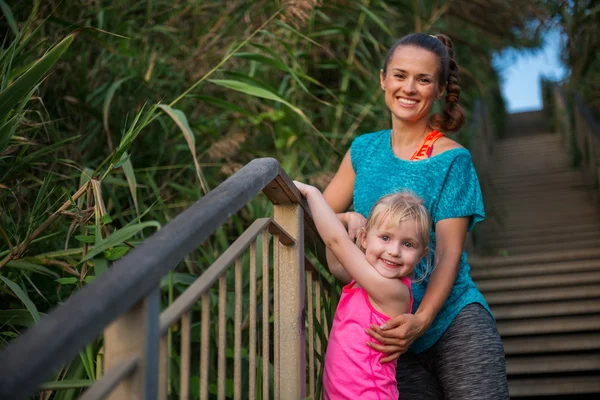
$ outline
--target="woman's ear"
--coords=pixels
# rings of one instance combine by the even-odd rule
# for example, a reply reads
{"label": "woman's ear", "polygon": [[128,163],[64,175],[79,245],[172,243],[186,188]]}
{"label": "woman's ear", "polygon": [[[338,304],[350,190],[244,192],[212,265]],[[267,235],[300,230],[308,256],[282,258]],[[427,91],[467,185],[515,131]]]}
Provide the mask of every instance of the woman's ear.
{"label": "woman's ear", "polygon": [[439,99],[443,97],[445,93],[447,88],[447,84],[445,84],[441,86],[439,92],[438,90],[438,95],[436,99]]}
{"label": "woman's ear", "polygon": [[381,69],[380,72],[380,83],[381,89],[385,91],[385,75],[383,69]]}

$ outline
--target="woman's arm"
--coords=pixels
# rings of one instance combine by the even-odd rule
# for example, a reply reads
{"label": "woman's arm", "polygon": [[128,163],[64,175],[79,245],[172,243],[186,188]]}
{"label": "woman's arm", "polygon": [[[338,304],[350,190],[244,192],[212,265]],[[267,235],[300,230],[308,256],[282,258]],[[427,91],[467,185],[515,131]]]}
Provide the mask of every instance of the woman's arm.
{"label": "woman's arm", "polygon": [[323,193],[325,200],[334,211],[336,213],[344,213],[349,208],[352,203],[354,186],[356,176],[351,163],[349,150],[345,155],[336,174]]}
{"label": "woman's arm", "polygon": [[368,330],[368,334],[383,344],[381,345],[369,342],[369,346],[389,355],[381,360],[382,363],[392,361],[405,352],[414,341],[425,333],[442,307],[449,295],[455,282],[459,267],[460,258],[466,236],[469,219],[465,217],[441,220],[436,225],[436,263],[435,268],[431,275],[423,300],[415,314],[405,314],[391,319],[382,327],[372,326]]}

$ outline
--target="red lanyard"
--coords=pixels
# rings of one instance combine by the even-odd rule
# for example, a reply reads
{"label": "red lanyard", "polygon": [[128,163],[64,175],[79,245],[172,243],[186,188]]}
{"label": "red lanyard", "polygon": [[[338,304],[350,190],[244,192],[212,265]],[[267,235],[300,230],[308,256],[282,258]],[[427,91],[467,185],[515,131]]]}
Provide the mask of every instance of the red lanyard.
{"label": "red lanyard", "polygon": [[444,136],[443,133],[436,130],[432,130],[424,140],[422,144],[415,152],[409,160],[419,160],[429,158],[433,149],[433,145],[435,141]]}

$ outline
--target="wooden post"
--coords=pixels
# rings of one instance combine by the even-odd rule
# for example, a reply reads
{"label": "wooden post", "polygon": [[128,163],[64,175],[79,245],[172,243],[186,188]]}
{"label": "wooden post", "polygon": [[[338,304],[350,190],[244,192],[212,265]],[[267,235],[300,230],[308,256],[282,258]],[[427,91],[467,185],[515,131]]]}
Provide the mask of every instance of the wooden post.
{"label": "wooden post", "polygon": [[[139,361],[138,365],[134,372],[120,383],[107,398],[111,400],[144,400],[144,379],[146,371],[147,332],[149,316],[149,312],[156,311],[152,300],[144,299],[106,328],[104,332],[104,348],[105,372],[119,365],[122,361],[135,356]],[[158,322],[157,317],[153,318]]]}
{"label": "wooden post", "polygon": [[304,259],[304,225],[303,210],[299,204],[285,204],[283,205],[275,205],[274,220],[297,241],[291,245],[283,245],[277,241],[276,244],[279,248],[280,267],[279,272],[279,317],[277,322],[279,329],[279,376],[274,377],[279,381],[279,392],[275,397],[282,399],[303,399],[306,395],[305,325],[304,312],[304,288],[305,282]]}

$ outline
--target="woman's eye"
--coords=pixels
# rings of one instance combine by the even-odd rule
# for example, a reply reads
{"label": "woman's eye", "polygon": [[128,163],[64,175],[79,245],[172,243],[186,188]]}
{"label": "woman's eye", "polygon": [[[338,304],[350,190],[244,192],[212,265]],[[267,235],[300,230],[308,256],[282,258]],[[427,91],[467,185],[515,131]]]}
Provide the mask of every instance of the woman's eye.
{"label": "woman's eye", "polygon": [[423,83],[426,83],[427,84],[432,82],[428,79],[421,79],[422,84]]}
{"label": "woman's eye", "polygon": [[404,75],[397,75],[399,74],[395,75],[396,78],[403,79],[404,77]]}

